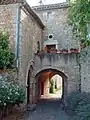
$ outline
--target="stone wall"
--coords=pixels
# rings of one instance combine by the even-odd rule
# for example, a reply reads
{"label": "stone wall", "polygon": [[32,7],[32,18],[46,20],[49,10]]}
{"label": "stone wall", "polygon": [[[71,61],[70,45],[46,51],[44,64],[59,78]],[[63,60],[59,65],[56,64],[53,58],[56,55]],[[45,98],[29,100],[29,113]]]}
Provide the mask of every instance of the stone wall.
{"label": "stone wall", "polygon": [[46,26],[46,28],[44,32],[44,40],[48,40],[48,36],[49,34],[53,34],[53,38],[54,40],[58,40],[59,46],[58,44],[59,48],[59,49],[63,49],[64,48],[68,49],[73,48],[77,48],[79,47],[79,43],[75,40],[73,39],[72,30],[71,26],[68,25],[68,5],[65,3],[61,3],[63,4],[58,4],[54,5],[56,4],[48,5],[44,5],[32,8],[35,10],[35,11],[40,17]]}
{"label": "stone wall", "polygon": [[[19,80],[21,84],[26,85],[27,81],[26,82],[26,77],[30,61],[34,59],[34,53],[38,52],[37,51],[37,43],[39,40],[40,44],[40,48],[41,50],[42,38],[42,26],[40,26],[40,21],[38,17],[37,19],[37,15],[33,12],[28,4],[27,5],[26,3],[24,7],[21,3],[15,3],[14,5],[12,1],[12,4],[7,3],[7,5],[0,5],[0,30],[4,31],[8,31],[10,35],[10,46],[13,51],[14,53],[15,51],[16,59],[18,59],[19,56],[19,64],[17,60],[17,67],[19,66]],[[25,7],[26,5],[29,10],[29,12]],[[37,22],[39,21],[39,23]],[[38,18],[38,21],[37,20]],[[43,26],[43,23],[42,24]]]}
{"label": "stone wall", "polygon": [[18,4],[10,4],[8,5],[0,5],[0,30],[3,31],[9,32],[10,36],[10,46],[13,51],[15,51],[15,45],[16,35],[16,31],[17,17],[17,12]]}
{"label": "stone wall", "polygon": [[41,26],[37,23],[36,19],[34,18],[33,17],[30,13],[28,13],[26,9],[22,7],[21,10],[20,25],[20,64],[19,68],[20,66],[19,73],[20,79],[22,84],[25,84],[23,85],[27,84],[26,77],[28,66],[30,62],[30,61],[34,59],[34,53],[38,52],[37,51],[37,43],[39,40],[40,44],[40,48],[41,50],[42,35],[42,30]]}
{"label": "stone wall", "polygon": [[90,92],[90,47],[86,48],[83,50],[81,52],[80,62],[81,66],[81,88],[82,92]]}
{"label": "stone wall", "polygon": [[[78,58],[78,54],[73,53],[69,54],[55,54],[51,53],[53,54],[45,54],[41,56],[36,56],[35,64],[36,68],[36,74],[37,74],[41,71],[45,70],[46,68],[46,70],[51,69],[57,70],[64,74],[66,77],[67,75],[67,84],[66,82],[67,86],[66,84],[67,88],[67,92],[66,90],[67,93],[68,94],[74,91],[78,91],[80,88],[81,81],[80,80],[80,70]],[[63,75],[59,73],[59,76],[60,74],[63,79]],[[66,87],[64,88],[66,89]]]}

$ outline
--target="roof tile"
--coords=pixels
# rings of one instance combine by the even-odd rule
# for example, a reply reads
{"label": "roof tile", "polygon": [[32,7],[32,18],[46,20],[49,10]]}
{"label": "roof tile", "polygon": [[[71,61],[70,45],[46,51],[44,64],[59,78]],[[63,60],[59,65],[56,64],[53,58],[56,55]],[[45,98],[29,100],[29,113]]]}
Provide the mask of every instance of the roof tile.
{"label": "roof tile", "polygon": [[9,4],[22,3],[24,1],[22,0],[0,0],[0,5]]}

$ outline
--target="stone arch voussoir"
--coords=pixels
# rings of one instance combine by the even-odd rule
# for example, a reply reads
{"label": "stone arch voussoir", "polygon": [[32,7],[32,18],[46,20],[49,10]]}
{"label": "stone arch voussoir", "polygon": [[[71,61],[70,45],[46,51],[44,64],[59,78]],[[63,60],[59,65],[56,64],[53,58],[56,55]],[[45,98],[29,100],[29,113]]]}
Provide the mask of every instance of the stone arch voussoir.
{"label": "stone arch voussoir", "polygon": [[[67,78],[68,78],[68,74],[67,73],[69,72],[64,70],[66,69],[62,68],[50,67],[44,67],[46,68],[39,69],[36,71],[35,76],[36,78],[41,72],[49,70],[53,70],[57,71],[57,74],[58,72],[63,78],[63,76]],[[60,73],[61,73],[62,74],[60,74]]]}

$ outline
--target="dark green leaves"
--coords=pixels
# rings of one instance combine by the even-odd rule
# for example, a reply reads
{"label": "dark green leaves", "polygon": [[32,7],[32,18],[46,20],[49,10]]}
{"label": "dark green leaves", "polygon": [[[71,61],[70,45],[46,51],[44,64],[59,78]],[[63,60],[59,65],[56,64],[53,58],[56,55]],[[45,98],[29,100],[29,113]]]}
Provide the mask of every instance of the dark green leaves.
{"label": "dark green leaves", "polygon": [[87,28],[87,24],[90,23],[90,2],[87,0],[76,0],[75,2],[70,4],[71,7],[69,9],[69,22],[72,26],[74,23],[74,27],[75,25],[77,29],[76,32],[76,36],[79,34],[80,35],[79,38],[81,42],[82,40],[83,39],[86,46],[89,45],[90,45],[89,39],[88,41],[87,38],[88,33],[89,35]]}
{"label": "dark green leaves", "polygon": [[9,48],[9,35],[6,33],[0,32],[0,69],[5,69],[12,68],[12,66],[14,62],[14,53],[12,53],[12,52]]}

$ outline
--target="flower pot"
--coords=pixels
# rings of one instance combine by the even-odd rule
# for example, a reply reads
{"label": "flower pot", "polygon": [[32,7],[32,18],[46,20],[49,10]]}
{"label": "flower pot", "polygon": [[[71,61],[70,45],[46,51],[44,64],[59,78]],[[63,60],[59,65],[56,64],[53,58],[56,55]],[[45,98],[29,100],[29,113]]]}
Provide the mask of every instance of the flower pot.
{"label": "flower pot", "polygon": [[57,53],[57,50],[50,50],[50,53]]}
{"label": "flower pot", "polygon": [[73,53],[78,53],[80,51],[77,49],[70,49],[70,52]]}
{"label": "flower pot", "polygon": [[68,50],[64,49],[65,50],[61,50],[61,53],[67,54],[68,52]]}

